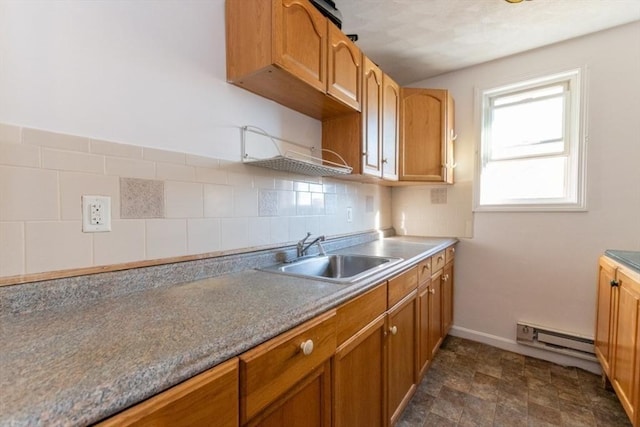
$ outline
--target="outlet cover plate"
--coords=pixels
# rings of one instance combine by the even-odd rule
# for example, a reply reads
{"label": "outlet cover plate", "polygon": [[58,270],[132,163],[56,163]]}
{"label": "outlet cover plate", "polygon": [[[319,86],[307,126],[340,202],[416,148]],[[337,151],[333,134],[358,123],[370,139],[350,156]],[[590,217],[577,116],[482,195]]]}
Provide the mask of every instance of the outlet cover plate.
{"label": "outlet cover plate", "polygon": [[84,195],[82,197],[82,212],[83,232],[106,232],[111,231],[111,198],[108,196]]}

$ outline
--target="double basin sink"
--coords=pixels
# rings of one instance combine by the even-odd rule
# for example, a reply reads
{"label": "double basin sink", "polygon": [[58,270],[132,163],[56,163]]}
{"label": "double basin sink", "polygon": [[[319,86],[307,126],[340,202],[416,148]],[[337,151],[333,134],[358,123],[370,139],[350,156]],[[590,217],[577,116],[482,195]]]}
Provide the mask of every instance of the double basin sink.
{"label": "double basin sink", "polygon": [[264,271],[292,276],[308,278],[346,284],[351,283],[383,270],[404,260],[399,258],[359,255],[349,255],[332,254],[328,255],[320,255],[296,260],[292,262],[284,263],[259,269]]}

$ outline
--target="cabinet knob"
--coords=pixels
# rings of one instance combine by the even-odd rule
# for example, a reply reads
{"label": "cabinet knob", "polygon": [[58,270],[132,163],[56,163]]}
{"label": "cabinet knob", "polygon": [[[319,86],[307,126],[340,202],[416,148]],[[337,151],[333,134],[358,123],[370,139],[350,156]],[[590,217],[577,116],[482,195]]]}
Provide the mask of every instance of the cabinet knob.
{"label": "cabinet knob", "polygon": [[432,289],[429,289],[429,293],[433,294],[434,296],[436,292],[434,288],[430,288]]}
{"label": "cabinet knob", "polygon": [[310,339],[305,341],[300,345],[300,347],[304,355],[309,355],[313,352],[314,346],[314,342]]}
{"label": "cabinet knob", "polygon": [[388,163],[388,159],[387,158],[383,158],[382,161],[383,165],[384,164]]}
{"label": "cabinet knob", "polygon": [[455,253],[455,248],[451,248],[451,253]]}
{"label": "cabinet knob", "polygon": [[448,281],[449,277],[449,274],[445,274],[444,276],[443,274],[442,280],[444,281]]}
{"label": "cabinet knob", "polygon": [[611,287],[617,287],[619,286],[619,282],[615,280],[611,280],[610,283]]}
{"label": "cabinet knob", "polygon": [[397,326],[392,326],[389,330],[392,335],[396,335],[397,333]]}

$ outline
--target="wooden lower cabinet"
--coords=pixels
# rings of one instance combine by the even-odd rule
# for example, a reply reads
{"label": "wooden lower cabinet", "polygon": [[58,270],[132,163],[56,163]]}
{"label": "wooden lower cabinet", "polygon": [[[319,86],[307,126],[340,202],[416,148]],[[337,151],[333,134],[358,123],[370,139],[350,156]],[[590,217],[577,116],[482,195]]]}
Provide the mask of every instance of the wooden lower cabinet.
{"label": "wooden lower cabinet", "polygon": [[[250,426],[273,427],[385,427],[395,425],[416,390],[416,385],[428,366],[452,322],[453,268],[452,258],[444,265],[444,251],[422,261],[337,308],[322,314],[240,355],[152,398],[102,422],[100,426],[175,426],[212,425],[224,427]],[[638,329],[621,328],[617,336],[626,349],[636,345],[634,352],[616,352],[614,365],[635,367],[628,376],[625,372],[613,377],[614,386],[622,390],[630,403],[638,399],[637,360]],[[640,291],[633,290],[620,297],[622,313],[616,322],[627,324],[639,311]],[[432,266],[440,270],[431,274]]]}
{"label": "wooden lower cabinet", "polygon": [[443,339],[442,329],[442,285],[443,271],[439,270],[431,277],[429,309],[428,339],[429,341],[428,348],[430,352],[430,360],[432,360],[441,344]]}
{"label": "wooden lower cabinet", "polygon": [[611,371],[611,362],[610,355],[611,349],[613,328],[612,319],[612,313],[614,306],[614,288],[611,283],[615,282],[616,270],[616,266],[608,257],[601,257],[599,264],[597,299],[595,346],[595,352],[605,374],[610,377]]}
{"label": "wooden lower cabinet", "polygon": [[416,295],[418,291],[414,290],[404,299],[391,308],[388,313],[388,330],[389,334],[388,347],[388,416],[391,425],[395,424],[415,391],[416,377],[416,353],[418,308]]}
{"label": "wooden lower cabinet", "polygon": [[619,270],[617,276],[617,308],[614,313],[615,337],[615,347],[613,358],[613,371],[610,377],[611,382],[619,398],[621,403],[631,420],[637,420],[639,409],[637,405],[638,399],[638,378],[640,374],[640,354],[638,336],[640,305],[640,282],[635,281],[625,273]]}
{"label": "wooden lower cabinet", "polygon": [[[331,372],[329,360],[336,352],[336,310],[331,310],[240,355],[240,421],[242,425],[270,425],[274,422],[283,422],[279,425],[296,426],[330,426],[331,390],[330,386]],[[306,413],[307,418],[303,420],[299,417],[301,413]]]}
{"label": "wooden lower cabinet", "polygon": [[234,358],[186,381],[98,424],[103,427],[112,426],[169,426],[173,427],[188,426],[214,425],[224,427],[238,427],[238,359]]}
{"label": "wooden lower cabinet", "polygon": [[268,406],[265,410],[245,424],[246,426],[275,427],[331,427],[331,371],[330,362],[327,361],[298,383],[275,402]]}
{"label": "wooden lower cabinet", "polygon": [[442,299],[441,303],[442,309],[442,337],[444,339],[450,330],[453,324],[453,303],[454,281],[454,275],[453,262],[450,262],[444,267],[442,279]]}
{"label": "wooden lower cabinet", "polygon": [[596,354],[602,366],[604,374],[608,377],[624,409],[635,427],[640,427],[640,274],[606,257],[601,257],[599,264],[598,291],[596,335]]}
{"label": "wooden lower cabinet", "polygon": [[333,395],[334,427],[350,427],[355,426],[382,427],[386,418],[384,403],[385,399],[386,345],[386,315],[382,314],[336,350],[333,367],[334,383]]}

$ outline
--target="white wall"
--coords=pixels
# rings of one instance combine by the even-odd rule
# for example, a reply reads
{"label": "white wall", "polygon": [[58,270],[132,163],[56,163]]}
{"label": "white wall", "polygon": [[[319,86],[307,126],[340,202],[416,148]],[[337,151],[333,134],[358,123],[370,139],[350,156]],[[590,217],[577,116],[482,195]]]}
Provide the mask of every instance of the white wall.
{"label": "white wall", "polygon": [[[456,259],[455,327],[460,334],[472,335],[484,341],[511,342],[515,339],[515,322],[524,320],[593,337],[595,317],[595,288],[598,256],[608,249],[640,250],[640,22],[451,73],[417,83],[413,87],[449,88],[455,98],[458,140],[456,144],[457,182],[449,191],[466,195],[467,200],[447,205],[451,215],[460,217],[459,209],[469,209],[471,195],[469,181],[473,180],[474,146],[477,141],[474,112],[474,90],[519,80],[528,77],[586,65],[588,69],[588,138],[587,193],[588,213],[474,213],[473,218],[473,238],[462,240]],[[420,234],[429,225],[419,226],[420,220],[428,224],[434,215],[445,215],[427,204],[414,204],[412,208],[402,202],[404,215],[415,224],[412,234]],[[397,201],[420,197],[421,188],[406,188],[392,191],[394,227],[399,230]]]}
{"label": "white wall", "polygon": [[275,135],[309,144],[320,142],[321,123],[226,83],[224,0],[102,1],[11,1],[2,0],[0,4],[0,59],[0,122],[83,136],[234,160],[240,157],[238,132],[233,127],[249,124],[258,126]]}
{"label": "white wall", "polygon": [[[321,122],[226,83],[224,0],[76,1],[0,1],[0,279],[27,274],[277,245],[301,239],[307,231],[328,236],[390,227],[390,188],[374,185],[289,174],[239,164],[241,157],[239,125],[255,125],[274,135],[310,146],[321,143]],[[133,198],[121,189],[121,178],[151,179],[163,191],[149,204],[162,205],[160,217],[120,215],[121,201]],[[100,194],[112,197],[113,228],[109,233],[82,234],[80,195]],[[347,221],[347,208],[353,208],[353,222]],[[253,144],[272,144],[264,138]]]}

